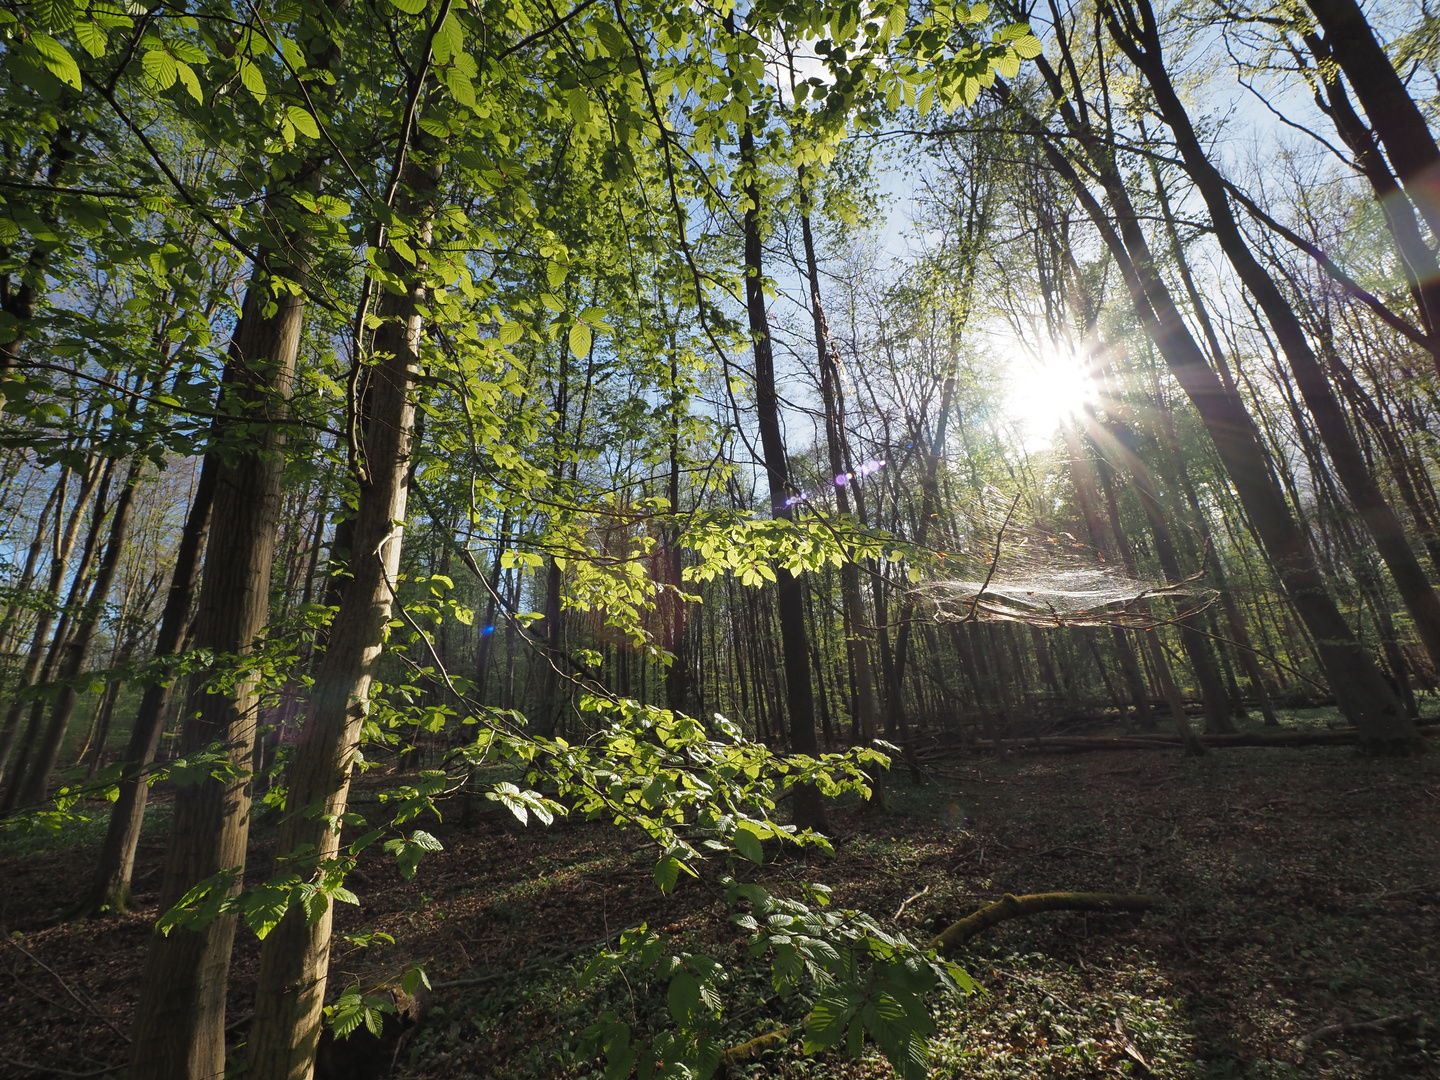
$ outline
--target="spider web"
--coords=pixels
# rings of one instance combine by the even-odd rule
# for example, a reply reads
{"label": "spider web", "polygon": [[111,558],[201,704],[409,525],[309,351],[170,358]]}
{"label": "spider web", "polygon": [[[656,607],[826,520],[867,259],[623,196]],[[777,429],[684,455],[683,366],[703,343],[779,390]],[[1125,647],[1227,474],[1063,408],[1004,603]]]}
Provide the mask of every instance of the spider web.
{"label": "spider web", "polygon": [[[962,534],[947,538],[940,564],[948,572],[911,590],[932,607],[935,621],[1015,621],[1043,627],[1113,625],[1144,630],[1197,612],[1212,603],[1218,593],[1199,584],[1199,575],[1179,582],[1135,577],[1071,534],[1049,530],[1039,523],[1021,521],[1025,507],[994,492],[961,523]],[[1158,598],[1167,602],[1152,611],[1151,602]]]}

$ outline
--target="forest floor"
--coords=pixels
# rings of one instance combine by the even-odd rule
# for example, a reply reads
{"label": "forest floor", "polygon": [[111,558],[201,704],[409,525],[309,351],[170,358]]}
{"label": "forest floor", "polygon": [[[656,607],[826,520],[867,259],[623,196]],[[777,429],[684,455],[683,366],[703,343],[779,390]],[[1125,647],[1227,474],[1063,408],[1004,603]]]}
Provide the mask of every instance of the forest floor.
{"label": "forest floor", "polygon": [[[836,906],[866,909],[916,940],[1004,894],[1064,890],[1158,893],[1166,903],[1145,916],[1043,915],[1001,924],[957,956],[984,991],[942,1006],[931,1060],[937,1077],[1440,1078],[1440,1045],[1429,1031],[1440,1011],[1440,751],[1414,760],[1366,759],[1345,746],[1301,749],[1227,748],[1195,760],[1157,750],[959,758],[933,763],[926,787],[893,777],[890,814],[876,818],[853,806],[831,808],[837,855],[794,856],[757,870],[761,882],[820,881],[833,887]],[[384,930],[395,945],[337,944],[330,986],[371,985],[421,962],[437,986],[423,1023],[398,1053],[394,1077],[599,1077],[600,1071],[575,1055],[581,1030],[604,1008],[640,1025],[664,1014],[663,989],[615,976],[582,996],[574,978],[601,941],[641,921],[687,935],[732,969],[727,1035],[737,1041],[803,1017],[803,1002],[776,1000],[763,977],[743,974],[744,940],[703,878],[663,898],[651,881],[654,853],[603,824],[566,823],[528,830],[493,804],[477,799],[468,825],[457,810],[432,830],[445,846],[408,882],[381,858],[367,859],[352,883],[361,905],[338,909],[341,931]],[[62,838],[0,837],[0,1001],[0,1077],[120,1076],[164,854],[167,805],[155,806],[137,866],[138,909],[123,918],[56,925],[53,917],[82,890],[104,818]],[[871,1047],[862,1061],[799,1057],[796,1043],[731,1075],[842,1078],[891,1076]],[[229,1009],[236,1041],[243,1040],[259,952],[254,936],[237,934]],[[273,828],[256,827],[252,880],[264,875]],[[1315,1032],[1403,1016],[1375,1030]]]}

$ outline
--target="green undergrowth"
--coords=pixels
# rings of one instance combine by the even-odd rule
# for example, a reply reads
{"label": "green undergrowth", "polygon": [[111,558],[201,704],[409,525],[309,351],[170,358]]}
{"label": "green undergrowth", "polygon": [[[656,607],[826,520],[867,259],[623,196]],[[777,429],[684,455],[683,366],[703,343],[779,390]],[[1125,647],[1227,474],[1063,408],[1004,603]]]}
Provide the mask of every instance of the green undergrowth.
{"label": "green undergrowth", "polygon": [[[1291,749],[1226,748],[1197,759],[1155,751],[961,758],[934,763],[928,786],[892,776],[889,813],[875,817],[848,799],[831,807],[836,858],[813,854],[760,870],[768,888],[786,880],[822,881],[833,887],[837,906],[860,908],[918,941],[1006,893],[1075,890],[1159,893],[1166,902],[1143,917],[1056,913],[1002,924],[954,957],[982,987],[968,998],[932,998],[939,1029],[930,1041],[931,1076],[980,1079],[1120,1077],[1369,1080],[1402,1076],[1440,1080],[1440,1059],[1426,1035],[1426,1022],[1440,1019],[1434,890],[1440,870],[1440,754],[1405,760],[1364,758],[1347,746]],[[576,983],[591,951],[516,966],[485,986],[439,991],[436,1010],[412,1043],[400,1076],[604,1078],[604,1061],[584,1042],[585,1029],[607,1010],[643,1032],[665,1023],[664,986],[622,966],[582,992]],[[684,925],[687,943],[727,965],[723,1035],[729,1045],[803,1021],[811,1003],[802,995],[779,999],[761,967],[747,964],[742,937],[722,905],[682,891],[645,917]],[[528,914],[588,883],[638,876],[622,848],[597,830],[593,846],[558,868],[536,832],[533,874],[474,894],[514,925],[533,926]],[[729,1076],[841,1079],[895,1075],[869,1042],[857,1061],[841,1050],[803,1057],[798,1028],[784,1044]],[[1332,1035],[1306,1046],[1303,1036],[1333,1024],[1361,1023],[1415,1012],[1426,1018],[1373,1033]],[[1327,710],[1309,710],[1285,725],[1327,727]],[[607,910],[611,928],[631,923],[618,903]]]}

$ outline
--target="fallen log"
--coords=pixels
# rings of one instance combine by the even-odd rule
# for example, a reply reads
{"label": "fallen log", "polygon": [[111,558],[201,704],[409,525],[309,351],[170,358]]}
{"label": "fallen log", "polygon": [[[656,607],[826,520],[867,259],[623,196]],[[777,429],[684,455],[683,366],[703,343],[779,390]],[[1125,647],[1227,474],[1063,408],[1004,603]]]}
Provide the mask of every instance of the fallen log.
{"label": "fallen log", "polygon": [[1307,1049],[1317,1041],[1339,1034],[1358,1033],[1384,1030],[1390,1027],[1417,1021],[1424,1015],[1417,1011],[1412,1013],[1398,1014],[1371,1021],[1333,1024],[1324,1026],[1308,1034],[1294,1040],[1295,1044],[1302,1049]]}
{"label": "fallen log", "polygon": [[1022,916],[1060,910],[1094,912],[1145,911],[1161,902],[1161,898],[1154,895],[1065,892],[1019,895],[1007,894],[1001,899],[954,923],[932,939],[928,946],[944,954],[952,951],[998,923]]}
{"label": "fallen log", "polygon": [[[1163,898],[1153,895],[1063,892],[1021,895],[1007,894],[1001,899],[954,923],[931,940],[927,946],[947,955],[990,927],[1009,919],[1051,911],[1067,910],[1093,912],[1145,911],[1159,904]],[[782,1047],[797,1029],[797,1025],[783,1027],[742,1042],[721,1054],[722,1064],[728,1067],[757,1060],[765,1051]]]}
{"label": "fallen log", "polygon": [[[1108,736],[1048,736],[999,741],[1005,751],[1074,752],[1116,750],[1165,750],[1183,747],[1180,736],[1164,734],[1138,735]],[[1349,745],[1358,743],[1358,731],[1352,728],[1324,731],[1294,731],[1275,733],[1247,732],[1241,733],[1197,736],[1204,745],[1214,747],[1261,747],[1284,748]],[[992,752],[997,749],[996,740],[976,739],[964,748],[973,751]],[[1434,727],[1422,727],[1421,736],[1434,734]]]}

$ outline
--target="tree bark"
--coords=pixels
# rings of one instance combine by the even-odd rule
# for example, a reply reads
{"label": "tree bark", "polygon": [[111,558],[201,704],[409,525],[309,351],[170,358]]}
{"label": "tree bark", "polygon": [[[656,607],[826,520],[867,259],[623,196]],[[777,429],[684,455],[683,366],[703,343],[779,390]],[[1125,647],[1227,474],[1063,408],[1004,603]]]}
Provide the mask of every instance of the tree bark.
{"label": "tree bark", "polygon": [[[277,538],[285,439],[277,422],[286,419],[303,320],[304,300],[287,288],[273,295],[267,263],[280,259],[271,249],[253,272],[230,348],[214,452],[220,456],[194,636],[194,648],[213,650],[227,667],[251,653],[268,620],[271,574]],[[221,1080],[225,1067],[225,1006],[235,915],[222,914],[202,929],[179,928],[153,936],[142,976],[132,1052],[131,1080]],[[250,820],[251,779],[259,690],[254,676],[245,676],[213,692],[198,676],[189,697],[181,754],[193,754],[215,744],[238,775],[234,780],[209,779],[178,789],[159,905],[166,912],[193,887],[223,871],[243,871]],[[285,278],[304,277],[304,270],[285,269]],[[256,423],[257,413],[270,423]]]}
{"label": "tree bark", "polygon": [[[290,864],[304,877],[321,877],[339,849],[339,820],[346,812],[349,783],[373,679],[391,617],[405,519],[415,411],[412,391],[422,334],[426,287],[414,280],[404,296],[384,296],[374,346],[379,361],[370,374],[370,417],[365,436],[365,476],[360,486],[351,571],[317,676],[309,712],[288,777],[286,813],[278,846],[278,866]],[[309,1080],[319,1039],[329,959],[333,909],[328,905],[318,919],[309,920],[303,907],[294,903],[262,945],[255,1014],[248,1041],[250,1080]],[[426,202],[433,196],[435,177],[424,173],[412,178],[415,199]],[[428,245],[428,226],[420,239]]]}
{"label": "tree bark", "polygon": [[[753,132],[747,115],[740,136],[742,190],[746,203],[744,218],[744,248],[746,303],[753,348],[756,404],[772,517],[793,521],[793,499],[797,493],[792,485],[780,421],[769,320],[765,304],[759,195],[756,183],[757,166]],[[807,632],[804,614],[804,583],[783,568],[777,575],[776,592],[787,699],[791,750],[799,754],[819,754]],[[805,784],[794,789],[794,823],[800,828],[825,829],[826,821],[824,803],[817,789]]]}

